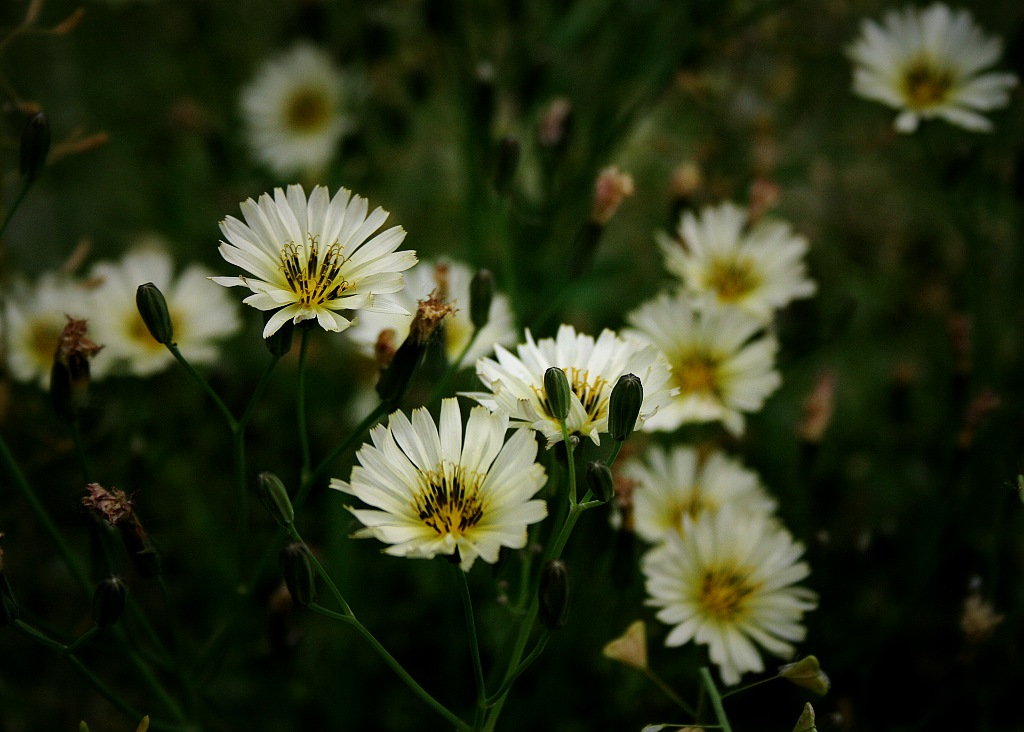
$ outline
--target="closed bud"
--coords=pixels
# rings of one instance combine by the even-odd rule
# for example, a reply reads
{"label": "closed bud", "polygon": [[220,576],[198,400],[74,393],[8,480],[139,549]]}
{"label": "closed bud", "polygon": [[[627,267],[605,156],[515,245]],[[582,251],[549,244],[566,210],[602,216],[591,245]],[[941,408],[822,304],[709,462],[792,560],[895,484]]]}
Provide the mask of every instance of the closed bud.
{"label": "closed bud", "polygon": [[645,623],[641,620],[637,620],[630,625],[622,636],[611,641],[605,645],[602,652],[605,657],[615,660],[640,670],[646,670],[648,666],[648,659]]}
{"label": "closed bud", "polygon": [[510,136],[505,136],[498,142],[497,157],[494,184],[498,194],[505,194],[508,190],[517,168],[520,155],[520,144],[517,138]]}
{"label": "closed bud", "polygon": [[[271,354],[277,357],[282,357],[288,354],[292,347],[293,335],[295,326],[292,320],[288,320],[270,336],[264,339],[264,343]],[[264,326],[276,311],[264,311]]]}
{"label": "closed bud", "polygon": [[139,286],[136,295],[136,302],[138,310],[151,335],[158,343],[166,345],[172,343],[173,337],[173,327],[165,297],[155,284],[151,282]]}
{"label": "closed bud", "polygon": [[817,732],[815,713],[811,704],[809,702],[805,704],[804,709],[797,722],[794,728],[794,732]]}
{"label": "closed bud", "polygon": [[546,370],[543,378],[547,400],[551,414],[557,420],[563,421],[569,416],[571,405],[571,389],[565,373],[560,367],[551,367]]}
{"label": "closed bud", "polygon": [[294,521],[294,510],[286,489],[282,481],[275,474],[268,472],[261,472],[256,479],[256,490],[259,500],[275,520],[283,527],[291,525]]}
{"label": "closed bud", "polygon": [[610,397],[608,423],[609,432],[613,439],[621,442],[628,438],[635,428],[643,400],[643,387],[639,378],[633,374],[625,374],[620,377],[613,389]]}
{"label": "closed bud", "polygon": [[598,460],[589,462],[587,466],[586,478],[588,487],[597,499],[603,502],[609,501],[615,495],[614,482],[611,470],[603,461]]}
{"label": "closed bud", "polygon": [[294,601],[301,606],[309,606],[315,597],[315,575],[308,549],[305,544],[298,542],[292,542],[283,547],[279,556],[280,568],[287,588]]}
{"label": "closed bud", "polygon": [[20,607],[15,599],[11,588],[5,573],[0,569],[0,628],[13,624],[20,616]]}
{"label": "closed bud", "polygon": [[486,325],[489,319],[489,314],[494,292],[494,275],[489,269],[480,269],[475,274],[470,283],[470,319],[475,329],[480,330]]}
{"label": "closed bud", "polygon": [[61,334],[51,370],[50,394],[53,407],[57,415],[69,421],[75,419],[80,409],[86,401],[90,377],[90,361],[102,348],[86,337],[87,322],[69,317]]}
{"label": "closed bud", "polygon": [[406,338],[395,352],[389,363],[381,370],[376,389],[381,401],[390,407],[396,406],[406,392],[415,372],[423,360],[426,350],[426,344],[420,343],[418,339],[411,335]]}
{"label": "closed bud", "polygon": [[568,616],[570,597],[570,580],[568,570],[564,561],[560,559],[549,560],[542,570],[539,592],[539,616],[543,625],[550,630],[557,630],[564,626]]}
{"label": "closed bud", "polygon": [[826,674],[821,670],[818,659],[814,656],[810,655],[794,663],[780,666],[778,676],[787,680],[798,686],[808,689],[819,695],[825,695],[830,688],[830,681]]}
{"label": "closed bud", "polygon": [[117,622],[125,609],[128,591],[128,586],[119,576],[111,575],[97,585],[93,598],[92,612],[94,621],[98,627],[105,628]]}
{"label": "closed bud", "polygon": [[32,183],[41,169],[45,164],[49,150],[51,137],[50,123],[46,114],[42,112],[37,112],[28,119],[22,132],[20,144],[20,171],[27,184]]}

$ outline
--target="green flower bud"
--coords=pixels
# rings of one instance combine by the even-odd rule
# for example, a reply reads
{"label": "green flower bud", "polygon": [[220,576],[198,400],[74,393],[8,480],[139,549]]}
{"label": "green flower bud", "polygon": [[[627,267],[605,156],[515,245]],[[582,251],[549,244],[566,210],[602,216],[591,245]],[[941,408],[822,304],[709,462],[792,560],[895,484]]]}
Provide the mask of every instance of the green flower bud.
{"label": "green flower bud", "polygon": [[292,542],[283,547],[279,556],[280,567],[286,586],[294,601],[301,606],[307,606],[311,604],[316,595],[315,586],[315,574],[308,549],[305,544],[298,542]]}
{"label": "green flower bud", "polygon": [[41,169],[45,164],[50,146],[51,134],[50,125],[47,115],[41,111],[28,118],[22,132],[20,146],[20,172],[28,184],[32,183]]}
{"label": "green flower bud", "polygon": [[570,596],[570,580],[568,570],[564,561],[560,559],[549,560],[542,570],[539,592],[539,616],[543,625],[550,630],[557,630],[564,626],[568,616]]}
{"label": "green flower bud", "polygon": [[97,585],[93,596],[92,617],[98,627],[105,628],[117,622],[124,610],[126,605],[128,590],[127,584],[117,575],[111,575]]}
{"label": "green flower bud", "polygon": [[269,472],[261,472],[256,479],[256,490],[259,500],[275,520],[284,528],[294,523],[294,510],[286,489],[282,481],[275,475]]}
{"label": "green flower bud", "polygon": [[470,318],[473,325],[476,330],[483,328],[489,320],[489,314],[494,292],[494,275],[489,269],[480,269],[475,274],[470,283]]}
{"label": "green flower bud", "polygon": [[0,627],[11,625],[20,618],[20,608],[15,598],[5,573],[0,569]]}
{"label": "green flower bud", "polygon": [[549,367],[543,377],[548,406],[553,417],[561,421],[566,419],[570,413],[571,403],[571,389],[565,373],[560,367]]}
{"label": "green flower bud", "polygon": [[794,732],[816,732],[816,722],[814,710],[810,703],[805,703],[805,707],[794,728]]}
{"label": "green flower bud", "polygon": [[[272,355],[278,357],[282,357],[290,352],[292,345],[293,335],[295,326],[292,320],[287,321],[273,334],[264,340],[265,345]],[[265,325],[276,311],[264,311],[263,316]]]}
{"label": "green flower bud", "polygon": [[588,487],[597,499],[603,502],[609,501],[614,495],[614,483],[611,470],[603,461],[597,460],[589,462],[587,466],[586,477]]}
{"label": "green flower bud", "polygon": [[152,337],[160,344],[170,344],[173,340],[173,328],[165,297],[155,284],[150,282],[139,286],[136,295],[136,303],[140,314]]}
{"label": "green flower bud", "polygon": [[787,680],[796,685],[810,690],[819,695],[825,695],[830,688],[830,681],[825,673],[821,669],[818,659],[814,656],[810,655],[794,663],[780,666],[778,676]]}
{"label": "green flower bud", "polygon": [[628,438],[635,428],[643,400],[643,386],[639,378],[633,374],[625,374],[620,377],[613,389],[610,397],[608,423],[609,432],[613,439],[621,442]]}
{"label": "green flower bud", "polygon": [[508,190],[517,168],[520,155],[520,142],[513,136],[505,136],[498,142],[497,157],[494,184],[498,194],[505,194]]}

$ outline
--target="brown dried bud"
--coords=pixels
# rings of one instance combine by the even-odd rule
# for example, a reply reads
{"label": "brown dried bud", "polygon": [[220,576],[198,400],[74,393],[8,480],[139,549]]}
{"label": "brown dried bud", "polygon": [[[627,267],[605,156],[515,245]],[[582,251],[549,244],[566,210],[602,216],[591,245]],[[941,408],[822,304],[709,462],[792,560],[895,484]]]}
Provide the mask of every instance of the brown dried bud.
{"label": "brown dried bud", "polygon": [[67,322],[60,336],[51,373],[50,393],[53,406],[58,415],[67,419],[73,419],[84,402],[88,388],[90,375],[89,361],[103,348],[86,337],[87,321],[66,316]]}
{"label": "brown dried bud", "polygon": [[417,311],[410,326],[409,337],[413,338],[421,345],[426,345],[448,315],[454,313],[455,309],[450,303],[444,302],[436,289],[429,297],[419,302]]}
{"label": "brown dried bud", "polygon": [[82,498],[82,503],[85,507],[95,511],[112,527],[116,527],[119,523],[133,519],[133,498],[128,496],[125,492],[115,488],[109,491],[97,483],[91,483],[87,485],[88,495]]}
{"label": "brown dried bud", "polygon": [[798,434],[804,442],[819,444],[833,416],[837,378],[835,372],[831,370],[825,370],[820,373],[813,389],[803,403],[803,413],[801,421],[798,427]]}

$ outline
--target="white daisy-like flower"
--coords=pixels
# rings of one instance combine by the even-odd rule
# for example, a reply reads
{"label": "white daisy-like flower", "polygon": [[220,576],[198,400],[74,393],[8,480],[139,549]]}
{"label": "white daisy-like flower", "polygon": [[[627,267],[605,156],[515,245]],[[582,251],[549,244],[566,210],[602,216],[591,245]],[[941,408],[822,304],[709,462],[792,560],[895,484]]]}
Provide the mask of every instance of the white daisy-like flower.
{"label": "white daisy-like flower", "polygon": [[664,539],[666,534],[683,531],[683,517],[697,518],[705,512],[716,512],[726,507],[738,512],[753,512],[769,516],[776,510],[776,502],[767,492],[756,473],[747,469],[738,461],[718,451],[704,457],[692,447],[676,446],[669,451],[654,446],[642,459],[631,459],[622,466],[621,475],[633,481],[635,486],[632,494],[634,526],[636,533],[648,542],[656,543]]}
{"label": "white daisy-like flower", "polygon": [[253,293],[243,302],[262,311],[276,310],[264,327],[263,338],[269,337],[290,319],[295,324],[315,318],[324,330],[342,332],[353,323],[338,312],[370,309],[395,313],[408,312],[388,296],[404,288],[402,273],[417,262],[414,251],[396,251],[407,233],[398,225],[373,236],[390,214],[379,206],[368,215],[367,200],[343,188],[330,199],[326,187],[316,185],[308,199],[301,185],[290,185],[286,191],[276,187],[273,197],[263,193],[258,203],[251,198],[240,204],[245,223],[229,215],[220,225],[227,242],[222,241],[219,250],[225,260],[250,272],[254,276],[212,277],[220,285],[248,287]]}
{"label": "white daisy-like flower", "polygon": [[895,129],[906,134],[915,131],[921,120],[937,117],[972,131],[981,132],[992,130],[992,123],[979,113],[1002,107],[1008,103],[1008,90],[1017,83],[1017,77],[1010,73],[982,72],[997,60],[1001,52],[1001,40],[984,34],[966,10],[953,11],[944,4],[935,3],[923,9],[909,7],[885,14],[883,27],[871,19],[863,20],[860,37],[848,48],[848,54],[855,64],[853,89],[856,94],[882,103],[901,111],[895,121]]}
{"label": "white daisy-like flower", "polygon": [[527,526],[542,520],[547,514],[545,501],[533,498],[547,480],[543,466],[535,462],[538,447],[528,432],[518,431],[506,442],[508,416],[473,407],[464,431],[458,399],[450,398],[443,400],[438,426],[424,407],[413,411],[411,422],[400,410],[391,414],[387,426],[378,425],[370,432],[372,444],[364,444],[357,454],[359,464],[353,468],[349,482],[332,478],[331,487],[357,497],[374,509],[348,508],[364,526],[355,536],[375,538],[390,545],[384,551],[392,555],[423,558],[457,554],[462,568],[468,571],[477,557],[494,564],[502,547],[518,549],[527,545]]}
{"label": "white daisy-like flower", "polygon": [[[79,319],[89,319],[89,308],[85,293],[79,282],[51,273],[46,273],[33,285],[17,282],[4,301],[4,318],[3,326],[7,368],[12,378],[20,382],[37,384],[44,390],[49,388],[50,375],[60,337],[69,316]],[[91,330],[89,335],[92,340],[99,342]]]}
{"label": "white daisy-like flower", "polygon": [[571,403],[566,425],[569,433],[590,437],[595,444],[600,444],[600,434],[608,431],[608,410],[611,391],[621,375],[632,373],[641,380],[644,392],[637,428],[671,401],[674,391],[669,384],[669,367],[657,349],[637,340],[620,338],[611,330],[605,329],[596,340],[591,335],[577,334],[573,326],[562,324],[554,339],[548,338],[535,342],[528,329],[525,334],[526,343],[517,346],[518,358],[501,346],[495,346],[497,361],[484,357],[477,361],[477,375],[490,391],[465,394],[489,409],[502,411],[511,417],[511,426],[536,430],[546,436],[549,446],[563,439],[559,421],[551,413],[544,383],[544,375],[549,367],[560,367],[566,374],[571,390]]}
{"label": "white daisy-like flower", "polygon": [[226,292],[209,281],[212,273],[202,265],[191,264],[175,278],[172,258],[157,239],[144,239],[142,243],[128,253],[118,262],[100,262],[91,271],[91,281],[97,283],[91,294],[91,312],[90,327],[93,339],[105,346],[92,362],[93,373],[101,375],[117,371],[143,377],[151,375],[170,367],[176,361],[168,349],[153,338],[138,311],[135,297],[139,286],[149,282],[155,284],[165,297],[173,328],[173,339],[184,357],[196,365],[213,363],[220,357],[217,342],[236,334],[241,324],[236,305]]}
{"label": "white daisy-like flower", "polygon": [[663,294],[627,315],[627,321],[644,337],[661,350],[671,367],[672,386],[677,387],[673,399],[644,425],[647,430],[673,430],[684,423],[719,421],[733,434],[742,434],[745,424],[743,413],[758,411],[768,396],[781,385],[781,377],[773,366],[778,344],[773,335],[761,332],[766,328],[762,321],[736,308],[719,306],[710,300],[698,308],[683,292],[673,295]]}
{"label": "white daisy-like flower", "polygon": [[[450,362],[458,357],[473,335],[473,327],[470,317],[470,285],[475,272],[467,265],[456,261],[445,260],[435,263],[423,262],[405,273],[406,287],[394,297],[397,303],[411,311],[416,311],[417,303],[435,293],[442,301],[451,303],[456,310],[445,319],[443,332],[445,352]],[[374,358],[383,338],[396,347],[407,337],[413,316],[408,314],[369,312],[360,317],[359,322],[347,331],[347,335],[367,357]],[[493,352],[495,345],[509,346],[515,342],[516,334],[508,298],[500,293],[495,293],[491,302],[487,324],[478,333],[465,357],[467,364]]]}
{"label": "white daisy-like flower", "polygon": [[698,218],[688,211],[681,217],[678,232],[681,241],[665,236],[658,238],[667,270],[681,279],[687,291],[699,295],[711,295],[721,304],[733,305],[765,321],[771,319],[773,312],[795,299],[811,296],[816,292],[815,283],[807,278],[803,258],[808,248],[807,239],[794,233],[787,223],[762,219],[748,229],[748,210],[727,202],[715,207],[706,207]]}
{"label": "white daisy-like flower", "polygon": [[776,521],[757,513],[738,514],[726,508],[717,512],[704,512],[695,520],[685,515],[683,533],[667,533],[664,542],[648,552],[641,561],[649,597],[646,604],[660,608],[655,617],[673,627],[666,639],[666,645],[673,648],[692,641],[708,646],[710,660],[718,666],[723,682],[731,686],[739,682],[742,673],[765,670],[757,645],[779,658],[788,658],[794,653],[793,643],[804,639],[806,630],[802,623],[804,613],[817,605],[815,592],[795,585],[809,575],[809,565],[799,560],[805,549]]}
{"label": "white daisy-like flower", "polygon": [[316,173],[324,170],[333,157],[340,139],[354,128],[352,119],[345,114],[344,107],[352,102],[353,91],[351,82],[322,50],[307,44],[301,44],[285,53],[266,62],[241,95],[241,106],[247,140],[256,158],[278,174],[287,177],[304,173]]}

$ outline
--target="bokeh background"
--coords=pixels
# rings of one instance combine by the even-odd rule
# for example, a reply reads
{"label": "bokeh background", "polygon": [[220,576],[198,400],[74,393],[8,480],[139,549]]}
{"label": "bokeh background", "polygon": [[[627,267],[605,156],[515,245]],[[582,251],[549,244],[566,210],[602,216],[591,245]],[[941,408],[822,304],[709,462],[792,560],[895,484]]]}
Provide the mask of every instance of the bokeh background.
{"label": "bokeh background", "polygon": [[[351,111],[357,123],[322,179],[299,182],[349,187],[390,211],[422,258],[445,255],[500,271],[499,241],[510,241],[521,288],[518,321],[543,337],[564,321],[590,332],[622,326],[624,313],[669,284],[653,235],[673,229],[680,209],[726,200],[748,202],[755,181],[778,186],[776,211],[812,242],[808,262],[819,294],[786,309],[778,320],[782,385],[738,441],[711,427],[683,429],[687,441],[720,444],[761,473],[791,531],[805,543],[820,607],[805,618],[810,632],[800,651],[818,655],[834,686],[824,699],[777,681],[729,700],[734,729],[790,730],[805,700],[813,700],[821,730],[1022,730],[1024,513],[1016,478],[1024,469],[1024,105],[1018,88],[1009,107],[990,114],[996,131],[981,136],[936,122],[907,137],[892,130],[893,111],[853,96],[845,51],[862,21],[901,4],[869,1],[441,0],[374,2],[161,0],[44,2],[35,30],[0,39],[3,204],[18,192],[17,144],[28,103],[49,114],[55,143],[88,141],[54,155],[3,237],[2,282],[63,267],[77,250],[87,262],[120,256],[138,236],[155,232],[169,242],[179,266],[195,261],[234,275],[217,253],[218,223],[245,199],[286,183],[254,161],[242,138],[238,95],[263,61],[306,38],[365,84]],[[235,521],[228,435],[215,411],[178,368],[148,379],[115,379],[96,384],[83,427],[97,476],[132,493],[161,553],[183,651],[198,657],[230,607]],[[352,631],[287,605],[272,569],[234,623],[235,638],[204,671],[204,730],[444,729]],[[576,592],[570,621],[517,686],[502,718],[502,729],[629,730],[681,717],[666,697],[640,675],[601,656],[601,647],[638,617],[648,619],[653,667],[682,695],[694,698],[702,648],[662,649],[665,630],[646,607],[636,561],[644,547],[612,530],[605,511],[588,512],[567,552]],[[472,680],[458,595],[443,561],[402,561],[347,537],[353,527],[341,497],[319,487],[298,522],[363,620],[433,693],[458,711],[472,706]],[[135,729],[58,656],[0,628],[0,730]],[[85,553],[80,479],[70,439],[41,391],[6,379],[0,382],[0,429],[62,531]],[[3,475],[0,502],[6,573],[30,617],[69,638],[88,627],[90,598],[74,584],[46,536]],[[309,356],[313,452],[324,456],[362,416],[351,407],[361,368],[336,335],[317,333]],[[294,357],[277,369],[250,430],[250,466],[295,481]],[[589,216],[595,176],[611,163],[634,175],[636,191],[607,227],[591,270],[575,280],[566,276],[577,236]],[[230,406],[242,410],[267,360],[258,312],[245,310],[245,326],[207,376]],[[1024,78],[1024,8],[1016,1],[959,3],[1006,45],[999,67]],[[514,561],[472,572],[486,663],[499,656],[507,618],[499,602]],[[102,636],[80,657],[139,709],[159,715],[161,707]],[[834,413],[819,442],[799,437],[805,401],[824,373],[835,377]],[[499,216],[492,185],[497,141],[508,134],[520,140],[522,155],[507,211]],[[964,602],[974,593],[1005,617],[985,638],[963,631]],[[168,626],[158,590],[126,568],[133,594],[162,634]],[[559,98],[572,106],[562,143],[543,143],[537,130]],[[0,5],[3,33],[20,24],[29,3],[9,0]],[[273,540],[273,522],[256,507],[251,545]],[[406,400],[409,407],[426,399],[436,374],[428,366]],[[76,27],[58,35],[43,33],[82,7]],[[698,169],[700,182],[680,194],[678,170]],[[451,389],[476,388],[470,370]],[[347,477],[351,453],[331,473]]]}

